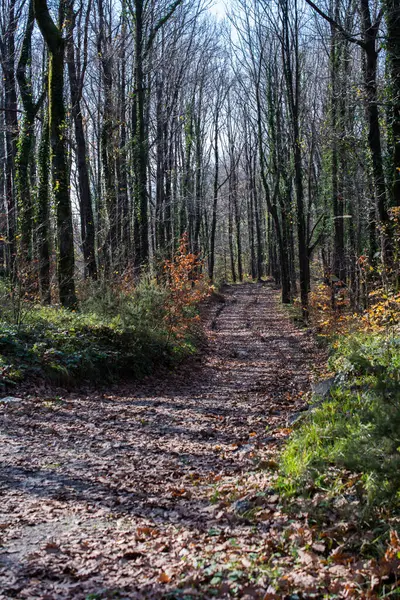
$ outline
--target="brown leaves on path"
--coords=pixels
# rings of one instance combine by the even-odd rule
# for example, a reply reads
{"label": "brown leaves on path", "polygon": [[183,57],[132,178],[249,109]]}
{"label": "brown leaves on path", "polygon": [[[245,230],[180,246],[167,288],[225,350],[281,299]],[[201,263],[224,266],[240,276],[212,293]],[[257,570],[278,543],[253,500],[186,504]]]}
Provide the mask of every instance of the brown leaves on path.
{"label": "brown leaves on path", "polygon": [[332,588],[341,594],[354,564],[327,560],[330,551],[315,526],[310,525],[308,514],[300,512],[295,520],[286,513],[273,485],[276,477],[276,452],[289,433],[288,418],[304,407],[303,393],[309,388],[310,366],[318,357],[309,333],[295,329],[278,305],[276,294],[270,285],[246,284],[226,288],[223,308],[210,302],[203,318],[209,341],[201,360],[193,359],[175,373],[112,389],[106,394],[63,394],[46,398],[30,396],[14,407],[1,407],[1,515],[0,598],[58,599],[155,598],[185,599],[196,598],[283,598],[302,590],[303,598],[320,597]]}

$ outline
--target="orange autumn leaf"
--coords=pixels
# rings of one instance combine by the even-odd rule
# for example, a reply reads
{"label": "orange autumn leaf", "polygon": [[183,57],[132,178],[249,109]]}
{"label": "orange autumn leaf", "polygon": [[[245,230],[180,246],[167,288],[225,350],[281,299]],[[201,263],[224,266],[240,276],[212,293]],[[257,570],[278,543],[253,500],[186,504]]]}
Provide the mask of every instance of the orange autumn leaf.
{"label": "orange autumn leaf", "polygon": [[177,497],[184,495],[186,492],[187,491],[183,488],[178,489],[176,488],[171,491],[172,496]]}
{"label": "orange autumn leaf", "polygon": [[148,536],[156,536],[158,533],[159,532],[155,529],[151,527],[145,527],[139,527],[136,529],[136,533],[139,537]]}

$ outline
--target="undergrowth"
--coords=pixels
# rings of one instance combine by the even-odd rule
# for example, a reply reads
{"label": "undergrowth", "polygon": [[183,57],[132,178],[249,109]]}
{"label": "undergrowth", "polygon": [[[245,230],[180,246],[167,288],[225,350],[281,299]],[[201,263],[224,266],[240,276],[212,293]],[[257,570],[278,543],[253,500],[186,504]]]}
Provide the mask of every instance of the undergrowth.
{"label": "undergrowth", "polygon": [[329,341],[332,351],[328,366],[329,371],[335,374],[334,384],[326,398],[312,397],[310,409],[299,422],[281,457],[280,487],[290,495],[308,492],[311,496],[315,491],[323,491],[334,496],[343,492],[358,499],[368,509],[385,506],[397,511],[400,507],[400,321],[398,295],[381,293],[372,297],[378,298],[362,315],[342,314],[334,318],[325,307],[323,318],[317,317],[322,326],[319,330]]}
{"label": "undergrowth", "polygon": [[187,239],[183,237],[178,251],[173,260],[165,264],[162,282],[145,276],[137,286],[129,270],[112,282],[87,284],[81,291],[80,311],[69,311],[58,306],[42,306],[28,297],[18,299],[17,309],[15,303],[15,287],[4,281],[0,284],[1,307],[0,312],[0,387],[7,388],[25,379],[39,378],[62,385],[72,385],[82,381],[101,382],[113,381],[122,376],[139,378],[150,373],[158,366],[171,366],[195,351],[199,333],[197,325],[197,305],[208,293],[208,287],[199,274],[199,262],[196,256],[188,252]]}

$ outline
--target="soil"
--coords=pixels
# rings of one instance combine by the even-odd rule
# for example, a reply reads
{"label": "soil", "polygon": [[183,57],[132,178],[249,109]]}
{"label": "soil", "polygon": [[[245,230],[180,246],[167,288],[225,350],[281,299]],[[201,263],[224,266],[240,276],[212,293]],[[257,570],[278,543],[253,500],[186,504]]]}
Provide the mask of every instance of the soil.
{"label": "soil", "polygon": [[[346,566],[336,565],[345,571],[335,573],[323,563],[326,546],[316,541],[319,535],[306,513],[290,516],[275,489],[278,451],[290,432],[290,424],[306,406],[304,395],[309,389],[313,371],[322,358],[308,330],[296,328],[279,305],[278,293],[269,283],[226,286],[221,297],[207,306],[202,319],[208,343],[199,356],[189,360],[173,373],[156,375],[139,383],[121,384],[104,393],[27,394],[21,401],[1,406],[0,484],[1,512],[0,598],[59,599],[132,598],[269,598],[320,597],[346,577]],[[290,596],[297,590],[315,595]]]}

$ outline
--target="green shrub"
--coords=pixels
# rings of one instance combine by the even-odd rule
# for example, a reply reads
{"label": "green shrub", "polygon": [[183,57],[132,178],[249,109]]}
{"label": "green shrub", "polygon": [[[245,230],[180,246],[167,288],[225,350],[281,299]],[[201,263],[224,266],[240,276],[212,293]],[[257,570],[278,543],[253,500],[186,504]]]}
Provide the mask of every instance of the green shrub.
{"label": "green shrub", "polygon": [[338,343],[330,365],[338,374],[336,379],[337,383],[331,391],[329,398],[315,407],[297,429],[282,455],[282,470],[281,483],[288,492],[295,492],[306,486],[311,488],[333,485],[338,467],[362,474],[363,487],[371,504],[385,502],[400,505],[400,335],[394,330],[390,333],[348,336]]}
{"label": "green shrub", "polygon": [[70,384],[84,380],[109,381],[121,376],[141,377],[152,372],[157,365],[170,366],[195,349],[190,332],[185,340],[178,342],[170,334],[164,322],[165,305],[168,290],[147,278],[129,294],[113,292],[100,284],[94,285],[83,301],[79,312],[69,311],[59,307],[30,306],[25,309],[23,321],[13,322],[11,309],[2,312],[0,324],[0,383],[6,385],[26,377],[38,376],[62,384]]}

